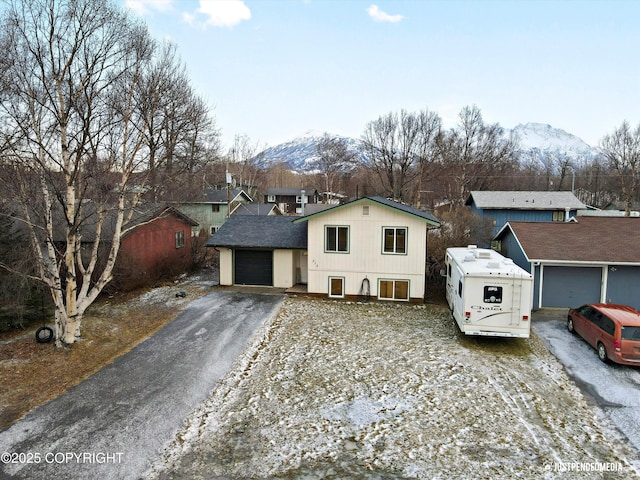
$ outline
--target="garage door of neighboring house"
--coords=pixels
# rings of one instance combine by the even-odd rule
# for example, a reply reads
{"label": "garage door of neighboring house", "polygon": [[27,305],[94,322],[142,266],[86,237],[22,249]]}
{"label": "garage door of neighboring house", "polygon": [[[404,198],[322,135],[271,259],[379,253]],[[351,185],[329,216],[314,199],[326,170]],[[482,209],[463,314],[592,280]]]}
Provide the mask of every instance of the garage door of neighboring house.
{"label": "garage door of neighboring house", "polygon": [[239,285],[256,285],[273,286],[273,252],[269,250],[235,250],[234,255],[234,284]]}
{"label": "garage door of neighboring house", "polygon": [[640,310],[640,283],[637,278],[640,278],[640,267],[626,266],[614,266],[609,267],[606,300],[609,303],[615,303],[631,305]]}
{"label": "garage door of neighboring house", "polygon": [[598,267],[578,267],[544,266],[543,273],[542,302],[542,307],[576,307],[586,303],[596,303],[600,301],[601,289],[602,268]]}

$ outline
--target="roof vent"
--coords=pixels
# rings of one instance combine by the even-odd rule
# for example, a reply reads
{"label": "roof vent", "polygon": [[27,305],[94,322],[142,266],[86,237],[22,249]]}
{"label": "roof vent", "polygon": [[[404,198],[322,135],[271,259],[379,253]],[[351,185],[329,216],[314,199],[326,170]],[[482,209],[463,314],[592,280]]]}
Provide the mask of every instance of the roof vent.
{"label": "roof vent", "polygon": [[499,269],[500,267],[500,266],[499,262],[492,261],[487,263],[487,267],[490,269]]}

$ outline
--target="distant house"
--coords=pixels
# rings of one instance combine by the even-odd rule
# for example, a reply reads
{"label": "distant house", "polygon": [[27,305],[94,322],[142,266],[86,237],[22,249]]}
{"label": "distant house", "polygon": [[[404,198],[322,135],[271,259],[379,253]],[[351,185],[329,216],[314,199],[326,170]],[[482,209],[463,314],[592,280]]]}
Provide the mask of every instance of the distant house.
{"label": "distant house", "polygon": [[440,227],[440,222],[429,213],[380,197],[368,197],[301,217],[231,217],[206,244],[220,251],[220,285],[246,284],[251,285],[268,285],[285,289],[299,283],[306,284],[308,293],[335,298],[344,298],[369,295],[380,300],[408,301],[424,299],[426,284],[427,229]]}
{"label": "distant house", "polygon": [[578,217],[574,221],[560,223],[508,222],[495,237],[501,242],[503,254],[513,259],[515,263],[534,275],[534,293],[533,308],[554,307],[576,307],[586,303],[599,302],[628,304],[640,309],[640,217]]}
{"label": "distant house", "polygon": [[470,206],[472,211],[482,218],[490,220],[493,226],[493,235],[497,234],[506,223],[511,221],[526,222],[563,222],[576,215],[578,211],[587,207],[571,192],[565,191],[472,191],[464,204]]}
{"label": "distant house", "polygon": [[315,189],[278,188],[269,188],[264,195],[264,203],[277,204],[284,215],[304,214],[303,209],[306,204],[315,204],[320,202],[322,198],[321,194]]}
{"label": "distant house", "polygon": [[209,189],[203,191],[201,199],[188,202],[181,202],[175,206],[186,215],[196,221],[198,225],[198,231],[192,232],[197,235],[200,231],[204,231],[206,235],[210,235],[214,233],[241,204],[248,203],[252,201],[251,197],[242,189],[227,190]]}

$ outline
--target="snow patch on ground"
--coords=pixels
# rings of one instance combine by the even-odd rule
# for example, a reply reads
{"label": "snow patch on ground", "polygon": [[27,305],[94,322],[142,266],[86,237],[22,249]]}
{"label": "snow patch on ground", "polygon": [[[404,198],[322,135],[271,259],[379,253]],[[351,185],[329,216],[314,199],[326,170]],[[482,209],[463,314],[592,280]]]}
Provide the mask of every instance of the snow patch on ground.
{"label": "snow patch on ground", "polygon": [[554,472],[554,465],[560,462],[614,462],[623,465],[623,472],[606,472],[606,478],[640,478],[632,464],[639,454],[612,426],[604,413],[590,404],[534,334],[530,340],[468,338],[460,335],[446,308],[375,303],[363,304],[289,298],[276,316],[265,323],[252,344],[210,397],[191,417],[149,476],[157,479],[266,477],[271,478],[398,478],[604,478],[600,472]]}

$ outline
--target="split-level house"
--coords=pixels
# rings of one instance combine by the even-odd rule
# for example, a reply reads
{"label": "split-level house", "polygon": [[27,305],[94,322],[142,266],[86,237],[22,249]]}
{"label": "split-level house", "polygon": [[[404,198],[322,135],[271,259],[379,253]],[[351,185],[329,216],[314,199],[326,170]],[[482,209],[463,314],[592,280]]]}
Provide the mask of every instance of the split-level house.
{"label": "split-level house", "polygon": [[380,197],[367,197],[308,215],[296,217],[232,217],[206,243],[220,252],[220,285],[266,285],[288,289],[296,284],[306,284],[307,293],[334,298],[346,298],[362,296],[395,301],[420,301],[425,298],[426,288],[427,230],[440,227],[440,222],[430,213]]}

